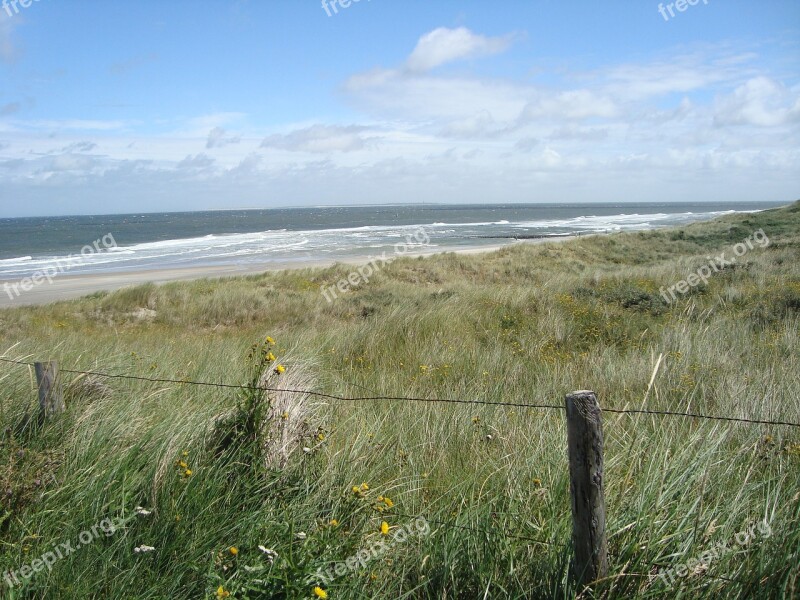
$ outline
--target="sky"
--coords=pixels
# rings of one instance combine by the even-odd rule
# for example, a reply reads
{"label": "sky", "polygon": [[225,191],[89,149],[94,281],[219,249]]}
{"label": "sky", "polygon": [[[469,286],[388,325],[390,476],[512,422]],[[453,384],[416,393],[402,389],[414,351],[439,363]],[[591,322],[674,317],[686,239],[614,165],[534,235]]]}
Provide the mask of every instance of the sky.
{"label": "sky", "polygon": [[0,217],[394,203],[419,203],[792,201],[800,198],[800,2],[793,0],[590,1],[586,0],[324,0],[6,0],[0,11]]}

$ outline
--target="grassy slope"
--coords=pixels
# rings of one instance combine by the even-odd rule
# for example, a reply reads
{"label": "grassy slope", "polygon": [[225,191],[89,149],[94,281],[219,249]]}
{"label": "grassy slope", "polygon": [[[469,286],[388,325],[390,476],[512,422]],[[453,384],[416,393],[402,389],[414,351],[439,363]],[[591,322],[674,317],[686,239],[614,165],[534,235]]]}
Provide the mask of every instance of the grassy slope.
{"label": "grassy slope", "polygon": [[[292,408],[289,421],[308,422],[301,445],[283,469],[267,462],[247,435],[220,449],[233,421],[245,432],[248,419],[232,411],[243,399],[235,390],[66,376],[69,410],[63,418],[38,431],[15,428],[36,399],[30,372],[24,368],[0,365],[0,569],[15,569],[108,516],[129,516],[137,504],[155,511],[58,562],[52,572],[36,576],[18,595],[27,598],[195,598],[214,595],[220,585],[242,599],[251,587],[250,597],[310,597],[316,567],[342,561],[379,538],[380,521],[401,527],[420,514],[430,521],[431,533],[395,543],[382,558],[325,586],[331,598],[383,598],[570,597],[568,543],[571,528],[563,414],[559,411],[381,401],[345,403],[305,399],[306,418]],[[518,245],[483,256],[452,255],[398,260],[357,290],[327,304],[318,289],[347,275],[347,267],[140,287],[56,305],[0,311],[0,351],[13,358],[59,359],[63,367],[168,378],[245,383],[256,367],[245,359],[252,344],[273,335],[285,385],[311,385],[331,394],[433,397],[558,404],[571,389],[595,389],[604,407],[640,407],[800,421],[800,374],[798,334],[800,298],[800,203],[789,207],[672,230],[595,237],[548,245]],[[800,429],[609,414],[605,418],[612,597],[790,597],[800,592]],[[761,227],[771,240],[672,305],[663,303],[657,290],[680,279]],[[764,518],[773,530],[685,577],[669,592],[655,576],[659,565],[676,567]],[[259,543],[279,552],[275,566],[256,572],[244,567],[267,567]],[[378,495],[390,496],[396,506],[382,513],[375,510]],[[191,478],[174,465],[185,450]],[[350,488],[365,481],[371,487],[363,499]],[[664,358],[650,393],[647,385],[661,354]],[[144,543],[157,551],[141,556],[131,550]],[[143,307],[156,311],[150,319],[136,316]]]}

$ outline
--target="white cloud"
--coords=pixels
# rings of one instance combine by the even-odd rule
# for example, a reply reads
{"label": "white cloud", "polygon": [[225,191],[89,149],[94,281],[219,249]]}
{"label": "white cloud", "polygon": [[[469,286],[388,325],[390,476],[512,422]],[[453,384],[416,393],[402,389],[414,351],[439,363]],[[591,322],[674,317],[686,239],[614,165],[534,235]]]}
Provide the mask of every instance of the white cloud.
{"label": "white cloud", "polygon": [[603,140],[609,137],[609,130],[606,128],[597,128],[599,127],[586,128],[576,127],[575,125],[569,124],[556,129],[550,134],[549,139],[554,140],[599,141]]}
{"label": "white cloud", "polygon": [[473,33],[469,29],[462,27],[455,29],[450,29],[442,27],[434,30],[422,36],[406,62],[406,68],[414,72],[428,71],[436,67],[458,60],[496,54],[502,52],[507,49],[512,40],[512,36],[498,37],[489,37]]}
{"label": "white cloud", "polygon": [[483,110],[471,116],[455,120],[449,123],[441,130],[440,135],[445,137],[462,138],[483,138],[499,136],[507,132],[507,128],[500,126],[493,118],[491,114],[488,110]]}
{"label": "white cloud", "polygon": [[560,92],[537,90],[530,95],[535,97],[528,102],[520,116],[522,123],[540,119],[551,119],[582,120],[594,117],[603,118],[615,117],[621,111],[616,100],[587,89],[577,89]]}
{"label": "white cloud", "polygon": [[118,130],[126,128],[129,124],[123,121],[108,121],[96,120],[74,119],[67,119],[63,120],[34,120],[16,123],[21,128],[35,130],[40,130],[57,131],[64,130],[107,131]]}
{"label": "white cloud", "polygon": [[266,137],[261,144],[261,148],[272,148],[296,152],[322,153],[349,152],[364,149],[366,141],[359,135],[366,128],[359,126],[332,126],[319,124],[302,129],[296,130],[284,135],[280,134],[274,134]]}
{"label": "white cloud", "polygon": [[241,140],[241,138],[237,136],[229,136],[226,134],[226,130],[221,127],[214,127],[209,133],[206,144],[206,149],[220,148],[230,144],[238,144]]}
{"label": "white cloud", "polygon": [[215,161],[214,159],[203,153],[199,153],[193,156],[191,155],[187,156],[177,164],[177,170],[192,170],[203,171],[208,169],[214,165]]}
{"label": "white cloud", "polygon": [[[441,39],[425,35],[406,61],[352,76],[343,83],[344,96],[357,115],[345,126],[323,115],[266,131],[253,124],[247,114],[230,111],[151,123],[84,120],[39,121],[18,119],[25,111],[0,119],[0,140],[3,144],[0,184],[21,212],[35,200],[44,206],[58,184],[66,197],[91,197],[100,212],[107,197],[176,198],[174,208],[223,205],[228,197],[241,206],[279,197],[287,204],[421,201],[609,201],[623,199],[777,199],[800,186],[800,89],[769,71],[764,62],[745,53],[719,47],[617,65],[606,65],[582,73],[543,69],[535,76],[492,78],[471,73],[468,63],[453,77],[434,68],[496,49],[483,35],[450,35],[454,30],[436,30],[450,32]],[[140,133],[139,127],[161,127],[158,134]],[[164,210],[155,199],[149,209]],[[542,66],[532,57],[532,69]]]}
{"label": "white cloud", "polygon": [[66,153],[81,152],[90,152],[96,148],[97,144],[93,142],[87,141],[81,141],[70,144],[62,149],[61,151]]}
{"label": "white cloud", "polygon": [[800,90],[796,89],[790,90],[780,83],[768,77],[761,76],[749,80],[744,84],[735,89],[733,93],[718,101],[717,111],[714,117],[714,124],[718,126],[737,125],[750,125],[760,127],[773,127],[800,121]]}
{"label": "white cloud", "polygon": [[380,117],[393,118],[397,116],[419,122],[430,119],[455,120],[474,118],[478,114],[488,112],[496,122],[510,122],[518,117],[532,94],[529,87],[511,82],[494,81],[463,77],[455,78],[424,76],[396,71],[386,71],[377,75],[374,71],[366,76],[356,75],[345,82],[345,88],[355,104]]}

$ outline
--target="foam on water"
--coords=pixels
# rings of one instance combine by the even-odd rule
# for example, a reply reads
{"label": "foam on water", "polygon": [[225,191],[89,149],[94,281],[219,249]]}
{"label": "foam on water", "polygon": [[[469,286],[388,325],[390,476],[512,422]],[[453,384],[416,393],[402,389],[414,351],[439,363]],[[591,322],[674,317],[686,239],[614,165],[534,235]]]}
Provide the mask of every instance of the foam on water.
{"label": "foam on water", "polygon": [[[305,227],[290,228],[281,226],[242,233],[215,233],[160,240],[148,239],[80,256],[80,245],[71,254],[28,254],[14,258],[0,259],[0,280],[16,280],[62,264],[70,274],[112,272],[212,265],[247,265],[324,258],[346,259],[357,254],[378,256],[385,252],[393,255],[396,244],[404,244],[412,251],[424,249],[426,245],[413,236],[422,228],[429,239],[427,246],[441,249],[498,244],[499,239],[510,242],[516,237],[547,237],[608,231],[641,230],[659,226],[678,225],[738,212],[734,210],[680,211],[670,212],[641,210],[628,212],[621,206],[619,214],[599,214],[590,207],[572,207],[572,216],[567,209],[557,207],[549,211],[553,218],[547,218],[548,211],[540,207],[497,206],[448,211],[444,208],[430,209],[438,215],[453,218],[410,221],[415,216],[425,216],[422,212],[405,215],[406,223],[391,224],[398,219],[398,212],[384,208],[378,215],[384,223],[341,223],[345,209],[328,209],[314,215],[319,219],[330,213],[329,221],[341,226],[309,229],[309,220],[303,219]],[[466,216],[481,216],[485,219],[462,220]],[[149,217],[137,217],[137,228]],[[127,216],[121,223],[128,223],[135,217]],[[180,226],[181,220],[171,215],[158,216],[174,218]],[[615,209],[605,206],[606,213]],[[546,218],[524,218],[541,215]]]}

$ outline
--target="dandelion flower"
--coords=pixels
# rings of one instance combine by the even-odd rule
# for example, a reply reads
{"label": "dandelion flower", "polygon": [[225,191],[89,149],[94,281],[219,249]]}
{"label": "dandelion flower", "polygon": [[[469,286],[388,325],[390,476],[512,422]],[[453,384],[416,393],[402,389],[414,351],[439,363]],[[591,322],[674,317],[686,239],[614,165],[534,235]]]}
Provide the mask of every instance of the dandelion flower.
{"label": "dandelion flower", "polygon": [[360,489],[363,491],[368,491],[369,489],[369,487],[367,483],[365,482],[361,484]]}
{"label": "dandelion flower", "polygon": [[279,364],[279,366],[278,364],[274,370],[274,372],[277,374],[281,374],[285,372],[286,370],[284,366]]}
{"label": "dandelion flower", "polygon": [[266,357],[266,361],[268,362],[272,362],[276,360],[276,359],[275,355],[271,352],[269,352]]}
{"label": "dandelion flower", "polygon": [[381,524],[380,529],[382,535],[388,535],[389,531],[389,524],[385,521],[384,520]]}
{"label": "dandelion flower", "polygon": [[190,477],[193,473],[191,469],[186,469],[184,472],[184,474],[186,477]]}
{"label": "dandelion flower", "polygon": [[221,599],[230,597],[230,592],[226,591],[222,585],[220,585],[217,590],[216,593],[217,598]]}
{"label": "dandelion flower", "polygon": [[272,337],[268,336],[266,338],[266,343],[273,345],[275,344],[275,340]]}
{"label": "dandelion flower", "polygon": [[181,460],[176,464],[179,466],[179,467],[184,469],[188,468],[188,464],[185,461]]}
{"label": "dandelion flower", "polygon": [[229,551],[232,556],[237,556],[239,552],[238,548],[234,546],[233,546],[229,548]]}
{"label": "dandelion flower", "polygon": [[386,497],[385,496],[383,500],[384,502],[388,508],[393,508],[394,504],[392,500],[390,498]]}
{"label": "dandelion flower", "polygon": [[339,525],[339,523],[337,519],[332,519],[330,522],[330,526],[335,527]]}
{"label": "dandelion flower", "polygon": [[315,596],[323,600],[327,600],[328,596],[327,592],[320,587],[318,586],[317,586],[313,588],[313,592]]}

